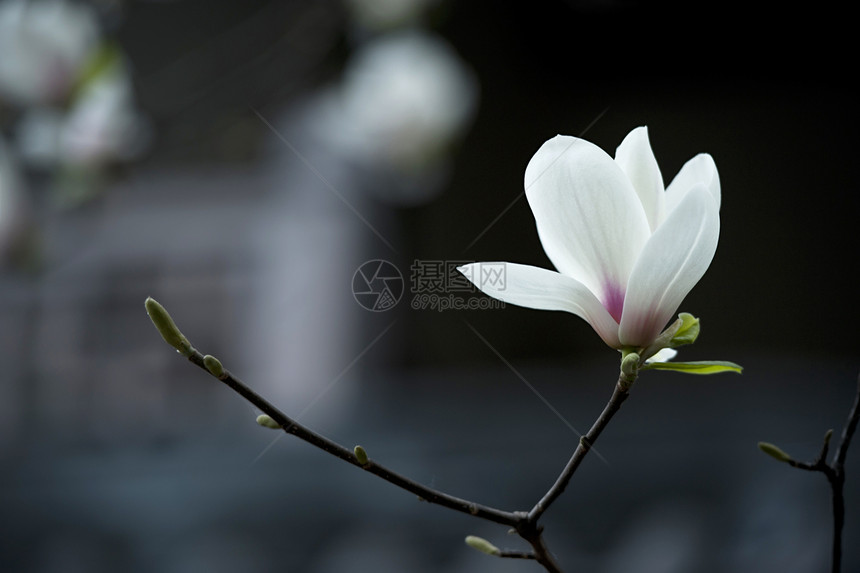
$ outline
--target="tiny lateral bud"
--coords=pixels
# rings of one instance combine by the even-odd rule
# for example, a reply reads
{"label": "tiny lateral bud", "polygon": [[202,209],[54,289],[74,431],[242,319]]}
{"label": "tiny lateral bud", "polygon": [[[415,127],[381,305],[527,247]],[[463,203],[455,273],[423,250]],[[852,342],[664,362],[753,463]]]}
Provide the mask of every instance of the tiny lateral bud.
{"label": "tiny lateral bud", "polygon": [[164,340],[185,356],[191,355],[194,350],[189,342],[180,331],[165,308],[152,298],[148,297],[145,302],[145,307],[148,315]]}
{"label": "tiny lateral bud", "polygon": [[792,458],[785,452],[776,446],[770,443],[764,442],[759,442],[758,446],[761,451],[782,462],[789,462]]}
{"label": "tiny lateral bud", "polygon": [[366,452],[362,446],[356,445],[354,448],[354,454],[357,460],[360,465],[365,466],[368,464],[369,460],[368,456]]}
{"label": "tiny lateral bud", "polygon": [[497,556],[501,554],[500,549],[485,539],[475,536],[470,535],[465,538],[465,543],[472,548],[487,554]]}
{"label": "tiny lateral bud", "polygon": [[829,445],[829,443],[832,437],[834,431],[833,429],[829,429],[825,434],[824,443]]}
{"label": "tiny lateral bud", "polygon": [[210,355],[206,355],[203,359],[204,365],[209,372],[214,376],[218,378],[222,378],[224,374],[224,370],[222,365],[220,361],[215,357]]}
{"label": "tiny lateral bud", "polygon": [[265,414],[260,414],[256,419],[257,424],[264,427],[272,429],[281,429],[281,426],[273,419],[269,415]]}

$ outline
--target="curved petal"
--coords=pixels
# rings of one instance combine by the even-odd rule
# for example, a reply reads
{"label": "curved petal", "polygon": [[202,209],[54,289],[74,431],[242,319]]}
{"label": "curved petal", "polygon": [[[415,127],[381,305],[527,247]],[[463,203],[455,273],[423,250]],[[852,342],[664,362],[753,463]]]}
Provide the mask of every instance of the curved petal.
{"label": "curved petal", "polygon": [[663,348],[650,357],[651,358],[646,359],[646,363],[655,362],[664,362],[672,360],[673,358],[677,356],[678,352],[677,350],[670,348]]}
{"label": "curved petal", "polygon": [[716,250],[719,233],[719,210],[709,191],[702,183],[689,191],[654,234],[645,246],[632,272],[628,283],[623,312],[619,330],[619,339],[623,344],[633,346],[644,346],[653,341],[677,310],[683,299],[704,274],[711,262]]}
{"label": "curved petal", "polygon": [[668,215],[681,201],[686,194],[698,183],[704,184],[714,200],[719,210],[721,202],[721,187],[718,172],[713,158],[708,153],[702,153],[689,160],[682,168],[667,188],[665,195],[665,214]]}
{"label": "curved petal", "polygon": [[572,313],[586,320],[609,346],[619,349],[618,324],[591,291],[579,281],[550,270],[519,264],[500,262],[482,262],[462,266],[457,269],[483,292],[496,299],[519,306],[542,310],[559,310]]}
{"label": "curved petal", "polygon": [[623,298],[624,287],[638,255],[650,234],[648,222],[635,190],[625,174],[612,158],[598,147],[584,140],[567,136],[557,136],[544,144],[529,162],[525,175],[526,194],[536,220],[539,235],[547,255],[560,272],[581,282],[600,298],[607,307],[612,306],[611,299],[616,299],[619,292]]}
{"label": "curved petal", "polygon": [[638,195],[652,232],[653,232],[663,219],[664,199],[664,187],[661,173],[650,144],[647,127],[637,127],[629,133],[618,147],[616,151],[615,160],[631,182]]}

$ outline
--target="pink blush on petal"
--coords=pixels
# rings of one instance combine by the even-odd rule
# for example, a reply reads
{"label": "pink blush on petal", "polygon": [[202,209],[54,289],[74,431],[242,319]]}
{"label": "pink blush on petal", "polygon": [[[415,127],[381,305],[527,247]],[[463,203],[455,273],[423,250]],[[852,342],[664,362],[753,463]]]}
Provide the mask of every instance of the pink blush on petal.
{"label": "pink blush on petal", "polygon": [[610,314],[614,318],[616,322],[620,323],[624,306],[625,290],[619,285],[611,281],[607,281],[604,285],[603,290],[602,304]]}

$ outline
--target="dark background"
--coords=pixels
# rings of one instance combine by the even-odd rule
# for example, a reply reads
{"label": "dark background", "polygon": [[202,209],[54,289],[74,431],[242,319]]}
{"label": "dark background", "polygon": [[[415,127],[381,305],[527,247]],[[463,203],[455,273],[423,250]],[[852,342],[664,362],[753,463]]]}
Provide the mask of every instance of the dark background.
{"label": "dark background", "polygon": [[[54,212],[35,197],[45,232],[43,266],[36,274],[9,268],[1,274],[5,405],[0,450],[0,569],[7,571],[531,571],[533,563],[496,561],[461,544],[468,533],[516,548],[505,530],[430,506],[286,437],[267,450],[273,435],[253,425],[253,410],[173,353],[150,327],[141,303],[150,294],[163,302],[198,349],[214,354],[288,413],[348,446],[362,442],[371,456],[428,485],[505,509],[529,508],[555,478],[578,439],[600,410],[616,378],[617,356],[576,316],[509,307],[502,311],[416,311],[403,301],[389,313],[366,313],[354,303],[349,280],[363,260],[386,258],[405,273],[414,260],[510,261],[549,267],[521,188],[526,163],[543,142],[558,133],[584,136],[611,153],[632,127],[645,124],[666,182],[696,153],[709,152],[719,168],[723,195],[720,243],[712,267],[679,309],[702,317],[702,336],[683,358],[733,360],[745,366],[744,374],[700,378],[647,372],[599,445],[600,457],[589,458],[547,518],[547,542],[571,571],[826,571],[830,533],[828,488],[823,477],[785,467],[756,451],[756,441],[773,441],[801,459],[813,459],[828,428],[842,428],[857,377],[856,101],[847,15],[825,5],[764,11],[747,4],[674,5],[627,2],[447,2],[432,10],[423,25],[448,40],[479,79],[480,99],[474,122],[455,152],[450,180],[433,202],[409,207],[347,196],[390,246],[370,231],[260,119],[265,117],[339,190],[349,191],[350,177],[315,151],[301,111],[313,94],[338,78],[360,37],[337,2],[176,1],[100,5],[105,26],[134,65],[137,99],[156,129],[150,153],[118,173],[114,189],[73,211]],[[303,258],[282,272],[284,299],[268,314],[254,309],[255,285],[269,279],[238,245],[266,232],[268,224],[312,261],[343,251],[344,269],[317,277]],[[851,451],[847,472],[846,572],[860,569],[857,454]],[[293,395],[255,363],[254,348],[284,348],[289,384],[297,384],[306,358],[309,393]],[[312,192],[323,217],[292,233],[298,214],[270,210],[265,199],[280,189],[296,198]],[[334,340],[320,356],[288,354],[290,345],[317,338],[302,328],[323,323]],[[289,339],[263,339],[286,320]],[[313,293],[289,286],[303,278]]]}

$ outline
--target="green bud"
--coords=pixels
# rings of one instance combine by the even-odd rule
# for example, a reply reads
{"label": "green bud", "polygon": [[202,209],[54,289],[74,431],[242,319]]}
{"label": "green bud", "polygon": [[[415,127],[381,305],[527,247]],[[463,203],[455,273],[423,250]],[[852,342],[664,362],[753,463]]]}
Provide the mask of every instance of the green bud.
{"label": "green bud", "polygon": [[222,365],[218,359],[213,356],[209,355],[205,355],[203,359],[204,365],[209,372],[214,376],[220,379],[224,376],[224,370]]}
{"label": "green bud", "polygon": [[269,415],[265,414],[260,414],[256,419],[257,424],[264,427],[272,429],[281,429],[281,426],[273,419]]}
{"label": "green bud", "polygon": [[792,460],[791,456],[790,456],[785,452],[778,447],[770,443],[764,442],[759,442],[758,446],[761,451],[769,455],[775,459],[782,462],[788,462]]}
{"label": "green bud", "polygon": [[362,446],[356,445],[354,448],[354,454],[359,464],[363,466],[367,465],[369,461],[368,455]]}
{"label": "green bud", "polygon": [[621,372],[623,376],[628,382],[632,382],[636,377],[638,372],[640,357],[636,352],[631,352],[624,355],[621,362]]}
{"label": "green bud", "polygon": [[165,308],[152,298],[148,297],[145,302],[145,306],[147,313],[164,340],[178,351],[185,356],[189,356],[195,351],[190,343],[180,331]]}
{"label": "green bud", "polygon": [[475,536],[470,535],[465,538],[465,543],[474,549],[490,555],[499,556],[501,553],[500,549],[485,539]]}
{"label": "green bud", "polygon": [[670,340],[669,346],[673,348],[684,345],[691,344],[695,342],[700,332],[700,323],[699,319],[688,313],[679,313],[679,319],[682,323]]}

